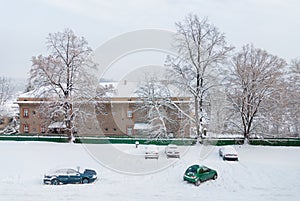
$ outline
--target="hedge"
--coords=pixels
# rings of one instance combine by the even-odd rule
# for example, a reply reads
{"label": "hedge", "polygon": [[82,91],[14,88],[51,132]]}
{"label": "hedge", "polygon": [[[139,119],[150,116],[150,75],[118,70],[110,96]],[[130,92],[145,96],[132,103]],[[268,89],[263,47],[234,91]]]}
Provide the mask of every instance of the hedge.
{"label": "hedge", "polygon": [[[164,139],[155,139],[127,137],[83,137],[75,136],[75,143],[92,144],[110,144],[108,143],[117,144],[135,144],[137,140],[141,144],[148,144],[165,145],[169,144],[184,145],[192,145],[196,144],[196,139],[186,138]],[[40,141],[53,142],[64,143],[68,142],[68,137],[60,135],[53,136],[41,135],[0,135],[0,141]],[[279,146],[300,146],[300,138],[269,138],[267,139],[250,139],[250,145],[256,145]],[[220,146],[227,145],[240,145],[244,143],[244,139],[240,138],[208,138],[203,140],[203,144]]]}
{"label": "hedge", "polygon": [[11,135],[7,136],[5,135],[1,135],[0,137],[0,141],[38,141],[53,142],[64,143],[68,142],[68,138],[65,136],[39,136],[17,135]]}

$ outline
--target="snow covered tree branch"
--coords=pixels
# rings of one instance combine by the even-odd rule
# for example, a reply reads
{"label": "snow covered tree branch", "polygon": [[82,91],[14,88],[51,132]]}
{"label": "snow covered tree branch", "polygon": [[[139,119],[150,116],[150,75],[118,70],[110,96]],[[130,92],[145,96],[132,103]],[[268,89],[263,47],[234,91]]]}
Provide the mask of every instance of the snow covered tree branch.
{"label": "snow covered tree branch", "polygon": [[10,97],[11,99],[13,89],[12,84],[9,78],[7,78],[3,76],[1,76],[0,79],[0,106],[3,106],[9,99]]}
{"label": "snow covered tree branch", "polygon": [[2,76],[0,78],[0,117],[3,116],[9,115],[7,111],[7,109],[5,105],[7,102],[12,96],[13,91],[13,87],[11,82],[9,78]]}
{"label": "snow covered tree branch", "polygon": [[48,35],[46,43],[50,54],[47,56],[40,55],[36,57],[32,57],[32,67],[30,71],[30,85],[37,89],[44,91],[38,96],[47,98],[47,101],[52,100],[51,107],[48,106],[50,112],[57,118],[52,118],[53,121],[57,121],[61,119],[72,138],[73,135],[75,124],[74,120],[80,110],[77,110],[81,104],[94,101],[97,96],[96,92],[98,85],[98,81],[94,74],[97,70],[97,66],[91,59],[90,55],[92,51],[87,42],[83,37],[77,37],[71,29],[66,29],[62,32],[55,33]]}
{"label": "snow covered tree branch", "polygon": [[166,85],[165,85],[154,77],[146,77],[145,80],[135,92],[138,98],[134,113],[138,112],[146,114],[145,122],[149,123],[150,128],[149,137],[152,138],[161,138],[165,139],[169,137],[170,128],[174,125],[178,124],[175,117],[178,115],[178,111],[173,102],[171,96],[170,92]]}
{"label": "snow covered tree branch", "polygon": [[184,91],[187,91],[193,99],[194,116],[193,121],[195,125],[198,140],[202,139],[202,133],[203,123],[206,117],[205,110],[205,103],[207,94],[214,86],[216,82],[212,81],[218,73],[218,65],[225,63],[233,47],[227,45],[224,34],[220,32],[215,26],[209,23],[207,19],[200,20],[197,15],[190,14],[185,19],[183,23],[176,23],[177,33],[174,43],[174,45],[177,50],[178,58],[167,57],[166,66],[170,67],[170,77],[172,77],[173,83],[179,87]]}
{"label": "snow covered tree branch", "polygon": [[232,60],[232,71],[227,80],[227,93],[229,101],[232,103],[233,109],[240,117],[240,123],[235,123],[236,125],[240,125],[240,128],[243,132],[244,138],[248,140],[252,131],[255,127],[255,120],[262,112],[263,108],[263,104],[271,100],[274,95],[278,92],[280,83],[280,78],[282,78],[282,70],[286,65],[284,60],[272,55],[265,51],[254,47],[251,45],[245,45],[240,52],[235,55]]}

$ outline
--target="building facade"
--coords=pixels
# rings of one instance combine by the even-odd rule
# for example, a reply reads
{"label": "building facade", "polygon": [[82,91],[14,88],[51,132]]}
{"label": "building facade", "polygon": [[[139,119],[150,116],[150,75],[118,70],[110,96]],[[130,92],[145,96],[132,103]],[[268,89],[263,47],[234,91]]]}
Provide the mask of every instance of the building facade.
{"label": "building facade", "polygon": [[[138,110],[137,107],[141,103],[137,97],[129,96],[124,96],[124,94],[118,94],[114,93],[109,95],[106,99],[100,100],[92,104],[73,104],[74,108],[80,108],[81,113],[88,114],[79,118],[78,114],[75,120],[74,119],[76,130],[75,134],[79,136],[148,136],[152,130],[147,115],[147,111]],[[19,105],[20,115],[20,122],[19,133],[26,134],[66,134],[64,122],[58,120],[52,119],[43,112],[44,108],[48,106],[43,103],[49,102],[49,100],[38,98],[32,93],[26,93],[20,96],[19,96],[16,103]],[[165,132],[171,137],[190,137],[190,121],[183,115],[180,112],[172,113],[167,109],[164,111],[172,121],[165,123],[166,130]],[[190,103],[189,98],[176,98],[172,101],[186,113],[190,114],[189,107]],[[128,86],[128,82],[124,82],[124,86]],[[124,93],[124,88],[118,88],[122,90]]]}
{"label": "building facade", "polygon": [[[94,106],[89,106],[97,109],[90,109],[95,113],[94,114],[84,120],[79,120],[76,122],[77,132],[76,134],[80,136],[146,136],[151,129],[150,129],[148,120],[144,111],[137,111],[136,108],[137,100],[132,98],[119,98],[113,98],[109,101],[98,102],[98,106],[102,109],[98,109]],[[19,97],[17,101],[20,109],[20,122],[19,133],[26,134],[64,134],[64,125],[59,122],[52,123],[41,114],[41,110],[43,102],[41,99],[35,98],[25,98]],[[175,123],[171,125],[166,125],[168,134],[172,137],[185,137],[189,136],[190,128],[185,119],[181,114],[171,116]],[[188,101],[179,101],[178,104],[188,106]],[[88,113],[92,114],[92,112]]]}

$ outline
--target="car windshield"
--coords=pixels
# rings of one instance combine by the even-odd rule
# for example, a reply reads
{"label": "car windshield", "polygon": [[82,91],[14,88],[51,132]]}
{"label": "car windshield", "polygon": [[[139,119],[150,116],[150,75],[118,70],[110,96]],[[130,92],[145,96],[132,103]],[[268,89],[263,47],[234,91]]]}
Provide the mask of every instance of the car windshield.
{"label": "car windshield", "polygon": [[192,166],[188,168],[186,172],[188,172],[197,173],[197,169],[200,167],[197,166]]}
{"label": "car windshield", "polygon": [[236,150],[232,147],[227,147],[224,149],[224,153],[225,153],[228,154],[226,153],[231,154],[236,154]]}
{"label": "car windshield", "polygon": [[92,174],[96,175],[96,171],[88,169],[87,168],[84,172],[84,174],[91,174],[94,175]]}
{"label": "car windshield", "polygon": [[155,146],[148,146],[147,145],[146,150],[151,151],[157,151],[159,149]]}

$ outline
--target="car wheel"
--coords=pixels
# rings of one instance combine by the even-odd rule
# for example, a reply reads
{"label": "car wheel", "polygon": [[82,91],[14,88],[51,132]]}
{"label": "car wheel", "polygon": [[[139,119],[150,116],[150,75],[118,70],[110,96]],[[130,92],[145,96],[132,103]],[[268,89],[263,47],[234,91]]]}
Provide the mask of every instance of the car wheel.
{"label": "car wheel", "polygon": [[89,183],[89,180],[86,178],[85,177],[82,181],[83,184],[85,184]]}
{"label": "car wheel", "polygon": [[51,179],[51,184],[54,185],[59,185],[60,184],[58,180],[57,179],[53,179],[52,181]]}
{"label": "car wheel", "polygon": [[195,182],[195,186],[199,186],[201,183],[200,179]]}
{"label": "car wheel", "polygon": [[227,160],[225,159],[227,158],[223,157],[223,161]]}
{"label": "car wheel", "polygon": [[217,175],[216,173],[213,177],[213,180],[216,180],[218,176]]}

